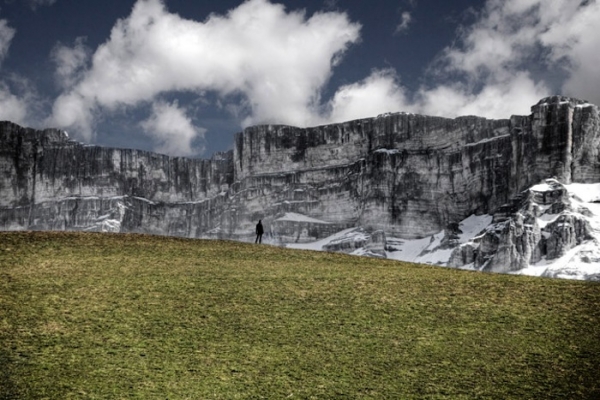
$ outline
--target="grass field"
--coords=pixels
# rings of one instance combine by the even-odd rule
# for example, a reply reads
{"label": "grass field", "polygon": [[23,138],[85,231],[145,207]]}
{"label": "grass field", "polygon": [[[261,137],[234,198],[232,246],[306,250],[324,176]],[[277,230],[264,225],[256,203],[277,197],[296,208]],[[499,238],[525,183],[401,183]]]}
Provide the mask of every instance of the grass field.
{"label": "grass field", "polygon": [[0,233],[0,399],[373,399],[600,399],[600,284],[596,283],[477,273],[320,252],[298,251],[235,242],[191,240],[150,236],[43,232],[37,233]]}

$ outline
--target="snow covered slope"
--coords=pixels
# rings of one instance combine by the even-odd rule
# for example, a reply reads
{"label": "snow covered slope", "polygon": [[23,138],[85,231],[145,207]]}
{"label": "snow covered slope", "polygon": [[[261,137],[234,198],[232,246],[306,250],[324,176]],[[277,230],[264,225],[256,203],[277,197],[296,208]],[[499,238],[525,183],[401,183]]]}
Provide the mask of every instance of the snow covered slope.
{"label": "snow covered slope", "polygon": [[[523,192],[512,202],[498,209],[494,215],[472,215],[459,223],[433,235],[419,239],[409,240],[390,237],[385,238],[385,255],[390,259],[437,265],[464,269],[582,280],[600,280],[600,183],[563,185],[552,178]],[[361,228],[345,230],[320,241],[302,244],[287,244],[290,248],[343,251],[351,254],[364,255],[369,253],[370,235]]]}

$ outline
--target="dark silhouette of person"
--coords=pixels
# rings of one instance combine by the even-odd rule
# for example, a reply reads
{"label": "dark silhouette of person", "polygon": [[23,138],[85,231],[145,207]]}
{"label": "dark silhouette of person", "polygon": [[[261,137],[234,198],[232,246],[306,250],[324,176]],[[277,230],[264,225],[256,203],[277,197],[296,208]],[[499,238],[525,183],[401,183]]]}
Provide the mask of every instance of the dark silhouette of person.
{"label": "dark silhouette of person", "polygon": [[261,220],[260,219],[258,223],[256,226],[256,233],[257,237],[256,238],[255,243],[262,243],[262,236],[264,232],[263,226],[261,222]]}

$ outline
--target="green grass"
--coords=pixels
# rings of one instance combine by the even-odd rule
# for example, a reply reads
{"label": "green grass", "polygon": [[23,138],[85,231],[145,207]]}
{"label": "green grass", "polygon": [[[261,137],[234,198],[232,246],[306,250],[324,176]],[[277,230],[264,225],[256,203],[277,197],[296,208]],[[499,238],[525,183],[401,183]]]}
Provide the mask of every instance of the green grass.
{"label": "green grass", "polygon": [[600,399],[600,285],[596,283],[477,273],[320,252],[297,251],[234,242],[191,240],[150,236],[40,232],[36,233],[0,233],[0,399],[336,399]]}

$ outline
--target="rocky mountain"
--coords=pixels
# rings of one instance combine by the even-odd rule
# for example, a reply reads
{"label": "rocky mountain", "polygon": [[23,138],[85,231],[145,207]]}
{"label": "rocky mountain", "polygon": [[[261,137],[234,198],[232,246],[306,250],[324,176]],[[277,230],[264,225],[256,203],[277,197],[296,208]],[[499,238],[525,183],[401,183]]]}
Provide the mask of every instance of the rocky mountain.
{"label": "rocky mountain", "polygon": [[311,243],[295,243],[287,245],[293,248],[345,252],[357,255],[364,255],[471,270],[540,276],[558,278],[593,280],[600,281],[600,183],[590,184],[575,183],[565,186],[553,178],[533,186],[512,199],[510,213],[505,206],[500,208],[493,214],[472,215],[431,236],[417,239],[405,239],[387,236],[381,231],[370,233],[361,228],[351,228],[337,233],[327,238]]}
{"label": "rocky mountain", "polygon": [[[70,140],[65,132],[57,130],[36,131],[7,122],[0,123],[0,229],[82,230],[147,233],[193,237],[251,240],[256,221],[261,218],[271,243],[309,243],[331,237],[324,249],[350,252],[357,251],[376,256],[393,256],[393,249],[409,241],[415,253],[419,241],[430,240],[429,253],[448,252],[444,265],[505,272],[526,270],[533,264],[562,257],[567,251],[594,240],[594,229],[588,220],[594,211],[580,213],[570,202],[568,185],[600,183],[600,120],[597,106],[581,100],[556,96],[544,99],[532,107],[531,114],[497,121],[468,115],[454,119],[399,113],[311,128],[269,125],[248,128],[236,136],[233,151],[217,154],[209,160],[175,158],[143,151],[89,146]],[[541,196],[533,188],[540,184],[557,187]],[[479,234],[466,239],[463,229],[465,222]],[[540,223],[559,213],[562,219],[546,224]]]}

